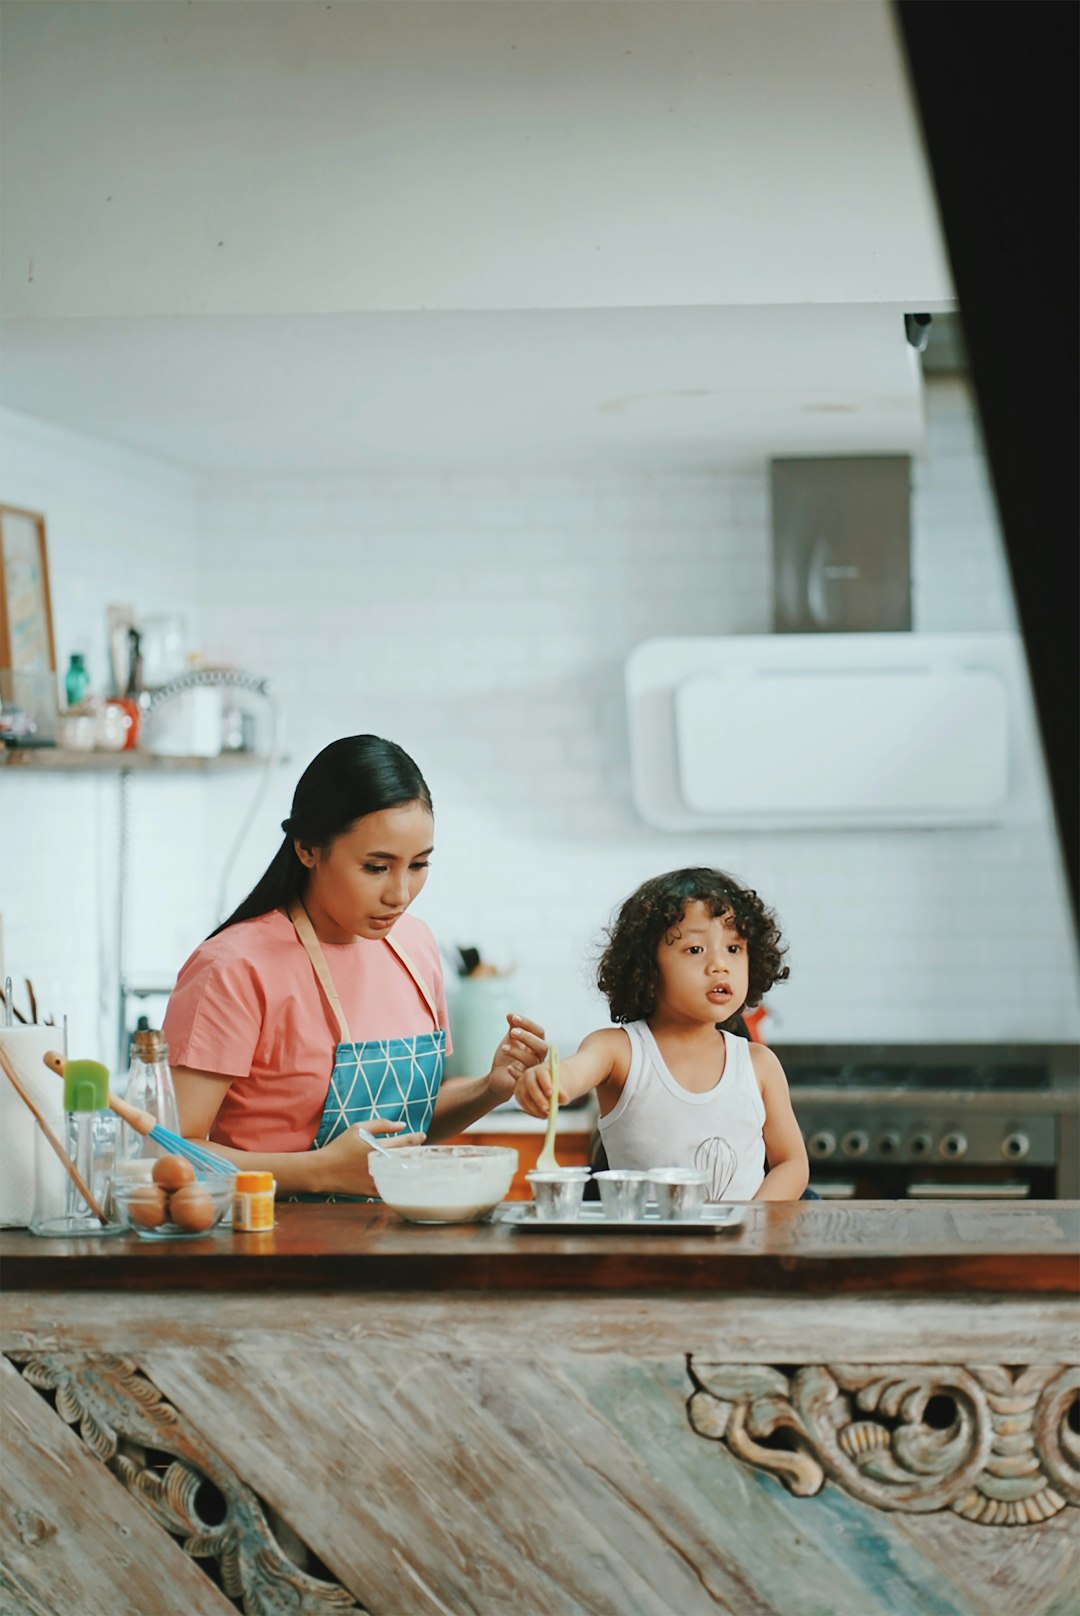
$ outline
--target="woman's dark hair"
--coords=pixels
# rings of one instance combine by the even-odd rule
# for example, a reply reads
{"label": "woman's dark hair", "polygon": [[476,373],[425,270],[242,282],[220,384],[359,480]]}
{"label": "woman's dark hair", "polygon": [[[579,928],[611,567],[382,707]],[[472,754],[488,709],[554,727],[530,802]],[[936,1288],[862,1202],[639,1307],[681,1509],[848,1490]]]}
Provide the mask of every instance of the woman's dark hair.
{"label": "woman's dark hair", "polygon": [[296,786],[290,816],[281,823],[285,841],[253,890],[211,936],[233,925],[288,906],[304,890],[309,872],[298,858],[293,841],[323,849],[361,818],[388,808],[417,801],[432,810],[431,794],[416,764],[400,746],[381,737],[365,734],[338,739],[321,750],[304,771]]}
{"label": "woman's dark hair", "polygon": [[[608,1003],[612,1021],[622,1023],[645,1019],[655,1011],[660,978],[658,952],[661,942],[679,926],[688,904],[700,900],[714,918],[730,919],[748,947],[749,986],[744,1008],[756,1006],[774,983],[788,979],[790,969],[781,962],[786,951],[774,914],[752,889],[745,888],[726,872],[703,866],[672,871],[648,880],[625,901],[607,935],[607,941],[598,965],[597,982]],[[746,1035],[744,1026],[731,1026],[738,1018],[723,1024]]]}

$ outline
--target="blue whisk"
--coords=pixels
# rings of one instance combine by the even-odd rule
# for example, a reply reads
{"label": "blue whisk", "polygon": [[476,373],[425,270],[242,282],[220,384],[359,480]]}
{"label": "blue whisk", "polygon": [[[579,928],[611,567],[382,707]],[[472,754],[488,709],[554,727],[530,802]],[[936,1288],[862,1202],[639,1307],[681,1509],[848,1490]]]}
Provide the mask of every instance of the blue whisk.
{"label": "blue whisk", "polygon": [[[237,1170],[232,1162],[158,1124],[150,1113],[129,1105],[109,1093],[108,1107],[138,1133],[151,1139],[169,1154],[182,1156],[194,1166],[198,1177],[205,1178],[209,1175],[233,1175]],[[43,1057],[44,1065],[63,1078],[65,1063],[63,1058],[57,1051],[49,1051]]]}

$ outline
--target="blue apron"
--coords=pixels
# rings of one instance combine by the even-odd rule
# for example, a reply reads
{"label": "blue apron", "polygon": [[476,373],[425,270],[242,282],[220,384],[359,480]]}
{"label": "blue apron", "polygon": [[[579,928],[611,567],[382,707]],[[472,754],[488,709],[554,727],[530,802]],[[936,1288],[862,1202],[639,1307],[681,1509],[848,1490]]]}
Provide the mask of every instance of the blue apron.
{"label": "blue apron", "polygon": [[[443,1073],[447,1033],[439,1024],[437,1008],[413,961],[391,936],[384,940],[412,978],[431,1015],[435,1030],[406,1038],[353,1041],[321,947],[307,912],[298,900],[289,907],[289,915],[338,1024],[339,1036],[323,1114],[311,1149],[321,1148],[354,1124],[366,1124],[376,1117],[405,1123],[405,1131],[427,1134]],[[365,1197],[334,1196],[317,1199],[369,1199]]]}

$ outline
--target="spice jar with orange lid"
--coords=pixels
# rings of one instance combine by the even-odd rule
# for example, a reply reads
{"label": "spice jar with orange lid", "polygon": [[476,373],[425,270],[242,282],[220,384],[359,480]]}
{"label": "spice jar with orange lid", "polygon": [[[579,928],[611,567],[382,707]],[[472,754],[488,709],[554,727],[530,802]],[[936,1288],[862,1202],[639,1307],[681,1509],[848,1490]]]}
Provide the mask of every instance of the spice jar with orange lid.
{"label": "spice jar with orange lid", "polygon": [[233,1230],[240,1232],[250,1232],[271,1229],[274,1225],[274,1202],[276,1190],[276,1183],[271,1172],[267,1171],[237,1172],[234,1188],[233,1209]]}

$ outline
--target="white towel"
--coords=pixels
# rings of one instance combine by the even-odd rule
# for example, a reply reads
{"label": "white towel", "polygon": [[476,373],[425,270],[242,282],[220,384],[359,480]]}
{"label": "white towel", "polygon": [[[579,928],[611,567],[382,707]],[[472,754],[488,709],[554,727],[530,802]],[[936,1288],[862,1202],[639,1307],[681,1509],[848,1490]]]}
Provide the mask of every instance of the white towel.
{"label": "white towel", "polygon": [[[37,1121],[0,1067],[0,1226],[27,1226],[35,1209],[35,1193],[37,1189],[39,1215],[59,1215],[64,1211],[68,1178],[61,1164],[40,1132]],[[60,1047],[62,1035],[57,1027],[16,1025],[0,1028],[0,1043],[12,1067],[63,1145],[65,1139],[64,1082],[42,1064],[45,1052]],[[36,1162],[41,1163],[41,1183],[36,1185]]]}

